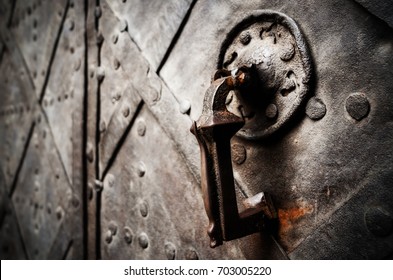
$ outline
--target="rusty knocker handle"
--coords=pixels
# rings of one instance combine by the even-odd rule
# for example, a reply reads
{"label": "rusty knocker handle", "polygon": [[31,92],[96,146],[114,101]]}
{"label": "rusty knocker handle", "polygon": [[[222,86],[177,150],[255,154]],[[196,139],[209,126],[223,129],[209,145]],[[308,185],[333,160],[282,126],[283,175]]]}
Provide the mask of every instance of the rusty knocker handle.
{"label": "rusty knocker handle", "polygon": [[244,68],[232,76],[230,72],[223,70],[217,71],[210,86],[205,95],[202,114],[198,120],[194,122],[191,131],[197,137],[201,152],[201,183],[205,208],[209,219],[208,234],[210,238],[210,244],[212,248],[220,245],[225,241],[232,240],[260,231],[265,218],[275,218],[276,214],[269,197],[262,193],[245,200],[246,210],[241,213],[238,212],[231,158],[230,140],[244,124],[243,119],[228,111],[225,102],[230,91],[237,89],[249,80],[249,74]]}

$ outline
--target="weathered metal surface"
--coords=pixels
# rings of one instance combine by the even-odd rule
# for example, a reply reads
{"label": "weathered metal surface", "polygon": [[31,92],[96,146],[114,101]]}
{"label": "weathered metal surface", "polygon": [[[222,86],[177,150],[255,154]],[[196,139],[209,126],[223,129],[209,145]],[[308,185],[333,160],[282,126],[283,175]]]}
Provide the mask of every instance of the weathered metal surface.
{"label": "weathered metal surface", "polygon": [[[393,258],[391,191],[392,173],[392,68],[393,36],[389,1],[304,1],[300,4],[287,0],[265,1],[169,1],[164,2],[91,0],[87,1],[4,1],[0,6],[0,82],[2,103],[0,107],[0,195],[0,250],[2,258],[158,258],[162,259],[233,258],[349,258]],[[263,192],[270,193],[278,210],[278,232],[275,236],[262,232],[228,242],[213,250],[209,248],[205,230],[206,221],[200,187],[200,161],[198,143],[188,129],[202,111],[203,96],[220,61],[221,46],[228,36],[246,48],[258,42],[244,33],[237,39],[228,34],[251,13],[261,9],[268,9],[285,14],[295,21],[308,44],[313,62],[315,81],[309,85],[309,94],[285,127],[263,140],[249,140],[235,136],[230,142],[234,172],[236,200],[246,202],[248,207],[255,204],[255,195]],[[283,107],[274,101],[256,112],[267,122],[276,123],[283,115]],[[234,108],[237,97],[231,92],[225,102]],[[297,41],[289,31],[286,38]],[[40,191],[33,190],[36,181]],[[284,60],[292,55],[290,50]]]}
{"label": "weathered metal surface", "polygon": [[133,0],[117,1],[109,0],[105,1],[119,19],[121,24],[126,26],[131,37],[138,46],[142,53],[149,63],[152,69],[157,70],[168,49],[186,14],[190,8],[192,0],[176,1],[177,0],[163,1],[154,1],[146,2],[142,0]]}
{"label": "weathered metal surface", "polygon": [[[242,21],[250,10],[267,8],[285,13],[296,21],[308,41],[315,68],[315,83],[312,93],[317,99],[311,99],[307,107],[309,118],[301,112],[282,133],[262,142],[252,142],[233,138],[232,147],[243,147],[234,159],[241,164],[234,164],[235,177],[248,197],[262,191],[271,193],[277,207],[280,223],[278,239],[290,256],[295,257],[297,248],[318,228],[322,228],[331,215],[337,211],[348,201],[356,201],[355,193],[361,188],[363,179],[376,180],[391,162],[391,133],[388,127],[392,119],[391,109],[392,100],[387,96],[393,87],[389,78],[391,72],[392,31],[383,23],[353,2],[330,2],[308,1],[300,8],[285,1],[250,3],[197,2],[186,26],[160,74],[177,98],[191,100],[191,117],[196,120],[202,108],[203,88],[207,88],[219,57],[219,47],[231,27]],[[333,258],[339,254],[339,248],[345,244],[337,241],[338,247],[332,245],[327,251],[316,245],[315,249],[325,254],[324,258]],[[364,257],[376,258],[378,251],[377,247],[368,246],[362,253]],[[193,70],[180,76],[174,73],[184,65]],[[342,231],[348,221],[348,232],[352,232],[351,223],[341,215],[343,226],[336,227]],[[356,250],[351,250],[351,258],[360,258]],[[354,94],[361,95],[361,99],[348,98]],[[304,252],[308,250],[310,243],[305,243]],[[275,108],[271,108],[269,115],[274,115]],[[300,259],[306,255],[299,253]],[[209,20],[210,25],[203,24]]]}
{"label": "weathered metal surface", "polygon": [[[171,258],[179,259],[198,258],[202,259],[211,258],[243,258],[241,251],[233,250],[229,247],[222,247],[215,250],[210,249],[205,237],[205,220],[201,193],[198,185],[179,154],[174,143],[165,133],[147,106],[143,106],[137,117],[136,122],[143,121],[147,124],[145,134],[141,136],[136,125],[132,126],[119,153],[104,180],[102,207],[102,218],[101,231],[103,235],[101,241],[103,258],[128,259],[164,259]],[[194,222],[184,222],[185,217]],[[171,166],[170,171],[166,166]]]}
{"label": "weathered metal surface", "polygon": [[56,51],[55,45],[60,32],[60,28],[64,19],[68,4],[67,0],[53,1],[45,0],[35,2],[31,1],[16,1],[11,26],[12,35],[17,43],[23,56],[31,77],[33,81],[37,97],[40,98],[45,81],[50,65],[53,52]]}

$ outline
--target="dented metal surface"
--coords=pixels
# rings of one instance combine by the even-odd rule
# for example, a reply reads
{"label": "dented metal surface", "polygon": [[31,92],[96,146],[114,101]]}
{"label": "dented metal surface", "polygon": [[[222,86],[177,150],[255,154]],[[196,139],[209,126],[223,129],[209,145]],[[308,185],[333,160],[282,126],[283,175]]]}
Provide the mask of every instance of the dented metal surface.
{"label": "dented metal surface", "polygon": [[[393,38],[389,1],[328,1],[306,0],[301,4],[286,0],[220,1],[170,1],[162,2],[97,0],[27,1],[0,0],[0,82],[2,102],[0,108],[0,258],[95,259],[254,259],[266,258],[327,259],[391,258],[393,250],[392,167],[392,62]],[[202,112],[204,93],[211,83],[211,74],[218,68],[234,69],[249,62],[263,80],[252,92],[265,98],[250,100],[240,111],[237,106],[246,100],[240,100],[238,92],[230,92],[224,101],[229,111],[246,118],[247,127],[228,142],[233,169],[232,200],[239,210],[260,207],[261,192],[270,194],[277,211],[278,222],[274,232],[258,232],[211,249],[206,234],[207,222],[200,185],[204,178],[201,174],[198,142],[188,129]],[[234,51],[239,55],[231,62]]]}

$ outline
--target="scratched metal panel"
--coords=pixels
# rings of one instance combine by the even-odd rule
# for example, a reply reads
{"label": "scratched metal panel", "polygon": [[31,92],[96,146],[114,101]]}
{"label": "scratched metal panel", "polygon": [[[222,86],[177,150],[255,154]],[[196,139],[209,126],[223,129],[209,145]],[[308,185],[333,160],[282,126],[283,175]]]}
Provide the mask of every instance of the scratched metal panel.
{"label": "scratched metal panel", "polygon": [[[278,209],[280,227],[277,234],[280,242],[292,257],[313,258],[313,253],[307,254],[310,245],[321,253],[314,258],[335,258],[346,244],[355,249],[356,235],[352,235],[351,241],[341,242],[322,230],[317,232],[327,234],[323,243],[314,238],[319,234],[312,235],[316,244],[306,243],[317,228],[323,228],[331,216],[349,201],[355,203],[359,199],[355,194],[365,187],[367,180],[376,180],[390,169],[393,152],[391,123],[393,118],[392,112],[393,100],[390,95],[393,85],[391,80],[393,39],[392,29],[352,1],[306,1],[300,9],[295,3],[287,1],[271,1],[232,3],[225,1],[198,2],[195,6],[183,31],[161,71],[160,75],[179,101],[191,104],[190,118],[197,119],[201,112],[203,95],[210,82],[211,76],[216,67],[221,44],[229,30],[244,17],[244,13],[256,9],[271,9],[287,14],[296,21],[307,40],[315,69],[315,83],[311,95],[315,96],[287,128],[275,137],[261,141],[246,141],[240,138],[234,139],[232,144],[237,144],[234,154],[243,158],[234,164],[235,178],[248,196],[264,191],[272,195]],[[349,258],[382,258],[391,251],[391,239],[373,238],[371,246],[366,246],[364,250],[351,250],[341,256]],[[342,223],[336,230],[351,233],[356,229],[350,215],[341,215]],[[369,231],[362,225],[358,233],[364,245],[368,242]],[[393,214],[388,206],[384,211],[389,228]],[[369,191],[368,195],[377,205],[386,205]],[[359,209],[358,222],[363,225],[363,209]],[[178,72],[185,64],[190,71]],[[389,184],[385,183],[382,188],[389,192]],[[386,250],[378,252],[384,244]],[[297,246],[302,249],[296,254]],[[327,251],[323,246],[331,246]]]}
{"label": "scratched metal panel", "polygon": [[48,70],[49,63],[59,31],[66,9],[67,0],[53,1],[45,0],[39,1],[16,1],[15,8],[12,19],[11,26],[12,33],[22,53],[33,80],[37,97],[40,97],[42,88],[45,81]]}
{"label": "scratched metal panel", "polygon": [[119,1],[112,0],[106,1],[117,17],[121,20],[122,24],[126,24],[130,35],[136,43],[150,64],[153,69],[157,69],[160,64],[184,18],[193,0],[188,0],[178,1],[174,0],[166,1],[147,1],[139,0]]}

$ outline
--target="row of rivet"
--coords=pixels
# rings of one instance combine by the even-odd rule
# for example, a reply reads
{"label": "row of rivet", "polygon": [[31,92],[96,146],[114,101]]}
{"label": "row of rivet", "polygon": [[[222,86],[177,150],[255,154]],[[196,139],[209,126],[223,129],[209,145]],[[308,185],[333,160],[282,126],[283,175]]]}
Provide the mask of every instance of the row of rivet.
{"label": "row of rivet", "polygon": [[30,111],[30,106],[23,106],[25,105],[16,106],[14,105],[9,108],[5,108],[0,110],[0,116],[6,116],[10,115],[23,114],[25,111],[28,112]]}
{"label": "row of rivet", "polygon": [[[57,98],[58,103],[59,102],[63,101],[61,100],[66,100],[69,98],[67,97],[73,98],[74,94],[74,93],[75,92],[71,91],[70,95],[66,94],[65,93],[63,99],[61,98],[63,97],[59,96]],[[54,98],[49,98],[51,99],[44,99],[43,102],[43,106],[46,107],[50,106],[54,104]]]}

